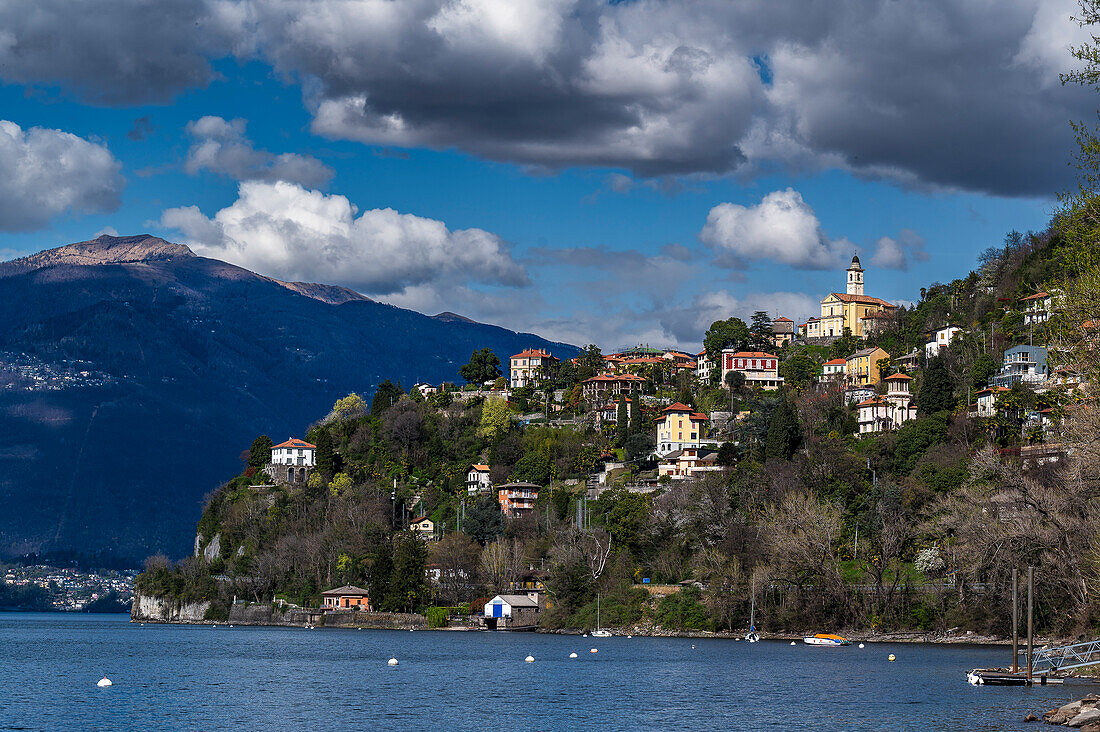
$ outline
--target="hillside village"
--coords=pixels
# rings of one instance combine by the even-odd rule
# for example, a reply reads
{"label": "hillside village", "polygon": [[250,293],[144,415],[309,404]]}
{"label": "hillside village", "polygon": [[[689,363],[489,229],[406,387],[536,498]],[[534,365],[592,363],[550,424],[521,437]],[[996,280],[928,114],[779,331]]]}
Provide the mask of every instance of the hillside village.
{"label": "hillside village", "polygon": [[[592,344],[570,359],[533,347],[501,358],[487,349],[474,352],[455,383],[380,386],[370,402],[349,394],[304,435],[276,443],[261,435],[243,455],[244,471],[210,497],[198,527],[194,557],[177,565],[152,557],[137,584],[138,593],[206,603],[208,620],[228,619],[238,602],[318,609],[320,613],[425,612],[432,624],[499,628],[593,628],[600,595],[603,624],[631,628],[735,630],[746,625],[751,586],[757,587],[757,618],[766,630],[803,629],[823,621],[849,628],[945,632],[949,627],[996,633],[1004,623],[1005,576],[991,543],[1007,541],[1040,562],[1051,533],[1072,531],[1059,517],[1013,524],[1027,501],[1010,488],[1051,473],[1067,455],[1058,430],[1081,378],[1058,363],[1056,294],[1042,289],[1060,254],[1058,238],[1045,234],[1013,235],[987,253],[968,277],[924,289],[916,306],[899,306],[865,293],[865,270],[857,256],[843,272],[845,291],[824,294],[819,315],[799,324],[781,314],[755,313],[749,324],[735,317],[711,324],[697,353],[642,345],[606,355]],[[1091,621],[1089,599],[1066,600],[1052,581],[1047,598],[1062,609],[1042,617],[1046,628],[1064,632]]]}

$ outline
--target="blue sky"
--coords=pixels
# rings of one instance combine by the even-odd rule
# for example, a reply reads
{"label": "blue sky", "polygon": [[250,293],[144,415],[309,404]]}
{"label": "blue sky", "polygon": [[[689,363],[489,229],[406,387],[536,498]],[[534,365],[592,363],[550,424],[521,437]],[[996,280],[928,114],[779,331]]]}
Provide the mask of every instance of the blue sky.
{"label": "blue sky", "polygon": [[[1013,2],[994,12],[987,3],[858,2],[860,18],[796,16],[770,7],[648,2],[610,4],[564,0],[413,0],[399,11],[375,2],[306,4],[240,0],[191,4],[100,3],[109,38],[93,37],[63,21],[67,13],[95,13],[97,4],[44,0],[32,25],[11,0],[0,0],[0,20],[15,42],[0,45],[0,153],[0,186],[0,255],[7,259],[107,232],[156,234],[274,277],[340,283],[382,300],[433,314],[445,310],[554,338],[612,349],[640,342],[696,347],[710,321],[759,309],[797,319],[814,313],[817,299],[843,286],[843,267],[856,250],[865,264],[868,295],[915,301],[922,286],[966,273],[980,250],[1000,242],[1007,231],[1045,228],[1059,188],[1069,183],[1070,119],[1090,116],[1094,98],[1056,83],[1079,31],[1068,19],[1073,3]],[[53,17],[51,37],[72,55],[35,56]],[[165,15],[151,39],[142,27],[143,12]],[[170,19],[194,13],[195,35]],[[115,57],[141,39],[138,57]]]}

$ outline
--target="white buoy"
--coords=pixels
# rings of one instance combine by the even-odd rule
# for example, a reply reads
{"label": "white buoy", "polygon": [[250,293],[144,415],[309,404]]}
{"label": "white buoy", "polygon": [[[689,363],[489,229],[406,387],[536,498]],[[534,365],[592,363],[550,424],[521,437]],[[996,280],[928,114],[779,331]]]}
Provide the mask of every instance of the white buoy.
{"label": "white buoy", "polygon": [[578,654],[575,652],[571,652],[569,656],[570,659],[573,659],[578,658]]}
{"label": "white buoy", "polygon": [[858,648],[862,649],[866,647],[865,646],[864,643],[859,643]]}
{"label": "white buoy", "polygon": [[632,639],[632,635],[628,635],[627,637],[628,639]]}
{"label": "white buoy", "polygon": [[113,685],[113,683],[108,677],[104,676],[97,682],[97,686],[102,688],[104,687],[108,687]]}
{"label": "white buoy", "polygon": [[692,649],[695,649],[695,645],[693,643],[691,646]]}
{"label": "white buoy", "polygon": [[591,648],[590,651],[591,654],[596,654],[598,651],[599,650],[595,648]]}
{"label": "white buoy", "polygon": [[583,638],[587,638],[589,634],[585,633],[581,635]]}
{"label": "white buoy", "polygon": [[532,655],[528,655],[524,660],[528,663],[533,663],[535,660],[533,656]]}
{"label": "white buoy", "polygon": [[890,654],[888,657],[888,661],[892,662],[896,660],[895,656],[894,654]]}
{"label": "white buoy", "polygon": [[790,644],[791,646],[795,646],[796,644],[793,640]]}
{"label": "white buoy", "polygon": [[398,661],[395,657],[391,657],[388,662],[388,665],[392,667],[397,666],[399,662]]}

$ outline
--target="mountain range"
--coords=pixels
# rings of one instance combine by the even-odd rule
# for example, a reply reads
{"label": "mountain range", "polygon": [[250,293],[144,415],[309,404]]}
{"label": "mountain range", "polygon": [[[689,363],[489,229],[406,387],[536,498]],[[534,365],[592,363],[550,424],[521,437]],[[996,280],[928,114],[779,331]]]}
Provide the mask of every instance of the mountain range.
{"label": "mountain range", "polygon": [[103,236],[0,264],[0,436],[0,541],[0,558],[31,554],[81,558],[92,564],[132,564],[159,550],[175,557],[188,553],[204,496],[240,469],[239,455],[257,435],[267,434],[277,442],[299,435],[339,397],[354,391],[368,397],[383,379],[401,383],[457,381],[459,368],[476,348],[489,347],[502,359],[527,347],[548,348],[561,357],[575,356],[577,348],[445,313],[433,317],[378,302],[344,287],[276,280],[221,261],[197,256],[187,247],[147,235],[121,237]]}

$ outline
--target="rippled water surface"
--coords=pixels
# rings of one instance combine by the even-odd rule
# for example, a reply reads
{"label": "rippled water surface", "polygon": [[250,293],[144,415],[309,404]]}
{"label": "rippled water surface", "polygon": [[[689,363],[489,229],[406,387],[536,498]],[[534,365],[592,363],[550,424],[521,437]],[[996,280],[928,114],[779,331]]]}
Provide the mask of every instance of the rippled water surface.
{"label": "rippled water surface", "polygon": [[[1028,712],[1045,710],[1094,690],[1088,687],[976,688],[965,683],[966,669],[1003,663],[1007,654],[1003,648],[869,644],[866,648],[815,648],[783,642],[744,643],[725,640],[625,638],[600,639],[532,634],[279,629],[130,624],[125,616],[0,613],[0,728],[7,729],[340,729],[666,729],[965,730],[1036,729],[1021,722]],[[95,686],[104,673],[115,682],[109,689]],[[401,662],[395,669],[385,663],[393,655]]]}

